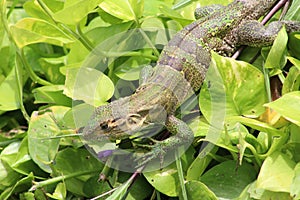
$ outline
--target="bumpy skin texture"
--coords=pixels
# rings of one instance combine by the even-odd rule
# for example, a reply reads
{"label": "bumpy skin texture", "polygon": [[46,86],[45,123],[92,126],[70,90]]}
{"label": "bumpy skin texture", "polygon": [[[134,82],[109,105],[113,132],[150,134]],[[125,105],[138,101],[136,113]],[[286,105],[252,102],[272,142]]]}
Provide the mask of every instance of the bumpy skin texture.
{"label": "bumpy skin texture", "polygon": [[[211,60],[210,51],[212,50],[224,56],[230,56],[236,49],[239,45],[262,46],[271,45],[283,23],[295,28],[292,30],[300,30],[299,23],[285,22],[276,22],[271,24],[268,29],[259,24],[256,20],[267,12],[278,0],[236,0],[226,7],[218,6],[207,7],[197,12],[202,18],[187,26],[173,37],[163,50],[155,68],[153,72],[142,84],[133,95],[114,101],[107,105],[97,108],[89,123],[84,129],[83,138],[88,141],[100,141],[104,138],[113,141],[120,139],[128,138],[143,129],[151,126],[156,123],[162,124],[174,135],[162,141],[156,141],[154,145],[150,146],[152,150],[144,155],[138,165],[142,165],[154,158],[161,156],[184,143],[190,143],[193,139],[193,133],[185,123],[173,116],[175,110],[192,92],[200,89]],[[150,137],[151,135],[139,135],[142,137]],[[202,16],[210,12],[209,16]]]}

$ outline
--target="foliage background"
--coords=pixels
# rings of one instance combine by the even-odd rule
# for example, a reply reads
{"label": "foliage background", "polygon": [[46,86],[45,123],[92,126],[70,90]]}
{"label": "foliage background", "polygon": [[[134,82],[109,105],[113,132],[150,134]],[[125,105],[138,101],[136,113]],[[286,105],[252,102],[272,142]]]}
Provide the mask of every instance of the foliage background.
{"label": "foliage background", "polygon": [[[88,119],[77,118],[95,107],[104,104],[111,98],[118,98],[128,95],[135,89],[141,68],[146,65],[155,63],[163,46],[180,29],[194,20],[193,13],[196,6],[217,3],[227,4],[228,0],[220,1],[203,1],[143,0],[73,0],[61,1],[57,0],[11,1],[1,0],[0,47],[0,143],[1,147],[0,162],[0,199],[60,199],[91,198],[111,190],[109,183],[98,181],[100,172],[106,173],[111,183],[116,189],[109,199],[120,199],[124,196],[128,199],[168,199],[180,196],[192,199],[215,199],[219,198],[228,199],[300,199],[300,167],[299,163],[300,123],[300,54],[299,49],[300,35],[296,33],[288,36],[283,29],[272,47],[260,49],[246,48],[239,59],[249,62],[259,52],[258,56],[252,65],[213,55],[212,69],[218,69],[225,88],[223,91],[209,89],[209,83],[216,81],[214,70],[210,71],[199,95],[199,101],[202,115],[193,119],[188,123],[195,133],[195,143],[181,158],[182,168],[178,168],[175,163],[161,170],[145,173],[135,180],[130,174],[108,169],[91,155],[82,145],[78,137],[65,137],[77,133],[77,128],[84,124]],[[225,127],[214,127],[213,114],[224,106],[224,99],[211,98],[226,93],[225,106]],[[285,18],[300,21],[299,6],[300,2],[295,0]],[[196,154],[204,140],[212,143],[211,150],[205,154]],[[119,34],[132,29],[139,29],[138,40],[133,41],[129,34]],[[111,40],[123,41],[121,45],[111,46],[106,42]],[[78,79],[80,83],[94,83],[82,88],[76,87]],[[178,176],[183,170],[186,192],[182,192],[183,176]],[[207,137],[210,132],[218,133],[218,138]],[[96,59],[92,59],[91,52],[97,54]],[[193,111],[196,101],[188,108]],[[274,82],[281,87],[273,89]],[[139,49],[132,49],[132,45],[138,45]],[[174,5],[180,7],[172,11]],[[82,69],[83,64],[88,66]]]}

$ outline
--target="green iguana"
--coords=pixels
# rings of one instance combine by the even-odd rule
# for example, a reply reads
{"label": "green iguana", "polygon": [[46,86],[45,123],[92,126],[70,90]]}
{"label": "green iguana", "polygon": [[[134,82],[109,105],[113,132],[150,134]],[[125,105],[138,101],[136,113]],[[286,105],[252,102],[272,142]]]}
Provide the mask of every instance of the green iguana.
{"label": "green iguana", "polygon": [[[122,140],[130,138],[137,141],[137,145],[133,149],[148,149],[138,157],[129,158],[135,167],[141,166],[154,159],[158,159],[162,160],[167,153],[183,145],[190,144],[193,140],[193,133],[186,123],[174,116],[175,110],[190,96],[192,91],[199,91],[211,61],[211,51],[214,51],[223,56],[229,56],[233,54],[238,46],[245,45],[260,47],[271,45],[280,29],[285,25],[288,32],[296,31],[300,31],[300,22],[280,21],[272,22],[266,28],[256,20],[267,13],[278,1],[276,0],[235,0],[227,6],[213,5],[196,10],[195,15],[198,20],[187,26],[175,35],[163,49],[157,64],[151,73],[145,78],[134,94],[130,96],[116,100],[106,105],[98,107],[95,111],[88,124],[83,131],[83,139],[96,145],[106,139],[110,141]],[[155,130],[155,124],[159,124],[166,128],[172,135],[167,138],[160,141],[152,139],[147,139],[157,133],[153,131],[152,135],[148,131]],[[100,158],[114,153],[109,151],[96,152]]]}

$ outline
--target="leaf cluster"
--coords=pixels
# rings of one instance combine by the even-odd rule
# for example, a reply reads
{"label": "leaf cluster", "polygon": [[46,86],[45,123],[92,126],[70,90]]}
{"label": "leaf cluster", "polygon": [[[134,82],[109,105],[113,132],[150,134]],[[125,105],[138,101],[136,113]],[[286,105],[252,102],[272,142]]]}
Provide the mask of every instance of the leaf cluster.
{"label": "leaf cluster", "polygon": [[[99,198],[120,199],[166,199],[170,197],[187,197],[191,199],[265,199],[300,199],[299,181],[300,177],[300,134],[300,37],[299,33],[288,34],[282,29],[272,47],[260,49],[246,47],[238,61],[213,54],[211,66],[198,98],[190,104],[184,104],[186,110],[193,111],[195,104],[199,104],[202,115],[189,120],[189,124],[195,135],[193,146],[181,157],[182,169],[178,169],[175,163],[158,171],[148,172],[136,178],[127,173],[109,169],[90,154],[82,144],[77,134],[78,129],[86,124],[95,107],[105,104],[111,99],[116,99],[131,94],[137,86],[140,70],[146,65],[155,65],[162,48],[175,33],[194,20],[193,12],[198,3],[205,6],[208,1],[138,0],[46,0],[12,1],[0,0],[0,7],[0,146],[0,199],[60,199],[91,198],[102,194],[114,192],[111,196],[104,196]],[[294,0],[286,19],[298,20],[300,1]],[[109,181],[99,181],[99,175],[101,171],[107,174]],[[185,195],[180,188],[180,183],[185,183]],[[178,175],[178,170],[183,170],[183,177]],[[209,1],[209,4],[221,2]]]}

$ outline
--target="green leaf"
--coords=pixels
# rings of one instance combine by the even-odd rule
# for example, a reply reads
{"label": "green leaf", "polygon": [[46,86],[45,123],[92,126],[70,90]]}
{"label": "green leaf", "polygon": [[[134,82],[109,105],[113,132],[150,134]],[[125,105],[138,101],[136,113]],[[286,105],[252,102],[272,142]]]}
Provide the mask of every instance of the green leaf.
{"label": "green leaf", "polygon": [[[126,198],[126,200],[127,200],[146,199],[152,194],[153,188],[147,181],[143,176],[138,176],[130,188],[129,192]],[[132,174],[122,173],[121,172],[118,176],[119,182],[123,182],[127,181]],[[144,192],[141,192],[142,191]]]}
{"label": "green leaf", "polygon": [[293,160],[292,160],[286,155],[278,151],[276,151],[268,157],[265,160],[260,170],[260,172],[257,179],[257,187],[260,188],[271,191],[280,192],[290,192],[290,190],[294,175],[294,171],[293,170],[296,164]]}
{"label": "green leaf", "polygon": [[290,92],[294,91],[298,91],[300,88],[300,70],[296,67],[294,66],[289,69],[289,72],[285,80],[284,81],[283,85],[282,92],[283,95]]}
{"label": "green leaf", "polygon": [[295,175],[293,178],[292,184],[291,187],[291,196],[295,199],[300,199],[300,186],[299,188],[300,182],[300,163],[297,163],[297,164],[294,169]]}
{"label": "green leaf", "polygon": [[[52,22],[52,20],[50,16],[46,13],[36,0],[32,0],[34,1],[26,1],[23,7],[28,15],[32,17],[45,20],[49,22]],[[62,9],[64,4],[62,1],[58,0],[43,0],[43,1],[48,8],[53,12],[55,12]]]}
{"label": "green leaf", "polygon": [[175,11],[168,7],[164,5],[163,4],[160,8],[161,11],[165,16],[170,18],[173,19],[178,22],[183,26],[185,26],[191,23],[192,21],[193,20],[189,20],[184,17],[176,11]]}
{"label": "green leaf", "polygon": [[31,172],[28,176],[18,180],[13,187],[12,187],[8,189],[4,192],[1,193],[0,198],[2,200],[10,199],[10,196],[14,194],[15,193],[24,192],[22,191],[27,191],[30,187],[32,184],[32,180],[33,182],[34,177],[32,173]]}
{"label": "green leaf", "polygon": [[282,131],[277,129],[266,123],[260,121],[256,119],[247,118],[242,116],[232,116],[234,117],[230,117],[226,120],[233,122],[233,121],[237,121],[256,130],[263,132],[265,132],[271,135],[272,137],[277,136],[281,136],[283,132]]}
{"label": "green leaf", "polygon": [[39,87],[35,89],[32,91],[34,95],[35,101],[34,103],[44,103],[60,105],[67,106],[71,106],[72,102],[70,98],[66,97],[63,93],[64,87],[63,85],[56,85],[52,86],[47,86]]}
{"label": "green leaf", "polygon": [[42,58],[37,61],[39,61],[40,67],[45,75],[45,76],[51,83],[58,84],[64,84],[65,78],[60,72],[60,67],[64,65],[64,63],[66,60],[65,56],[57,58]]}
{"label": "green leaf", "polygon": [[[114,41],[114,45],[112,46],[116,47],[116,42],[117,44],[119,39],[118,37],[126,31],[132,26],[132,22],[124,22],[126,23],[117,24],[109,26],[102,27],[97,24],[98,26],[87,30],[85,34],[86,37],[90,39],[93,43],[98,45],[95,50],[100,49],[101,51],[106,50],[110,50],[112,41]],[[70,53],[67,55],[68,65],[79,63],[84,61],[89,57],[87,56],[91,57],[95,54],[94,53],[89,55],[90,51],[87,50],[80,41],[77,41],[72,44],[71,43]],[[98,55],[100,56],[97,56],[97,62],[102,59],[107,59],[102,56]],[[112,51],[116,51],[116,49],[112,49]],[[94,66],[88,66],[92,68]]]}
{"label": "green leaf", "polygon": [[[11,52],[12,48],[11,46],[6,46],[2,45],[4,46],[0,46],[0,84],[4,81],[7,76],[14,67],[14,63],[13,65],[12,61],[15,56],[15,53]],[[0,29],[1,31],[1,26]]]}
{"label": "green leaf", "polygon": [[15,157],[17,153],[18,149],[20,145],[20,142],[14,142],[10,144],[5,148],[3,149],[0,155],[0,189],[4,189],[13,185],[20,179],[21,175],[11,168],[10,164],[6,162],[9,161],[14,160]]}
{"label": "green leaf", "polygon": [[25,192],[19,195],[20,199],[21,199],[24,200],[22,199],[27,200],[35,200],[35,196],[34,193],[30,192]]}
{"label": "green leaf", "polygon": [[198,180],[199,178],[206,169],[207,167],[213,159],[211,155],[211,154],[215,154],[219,148],[216,146],[214,146],[213,149],[210,150],[209,153],[203,155],[202,153],[198,154],[198,155],[190,165],[187,171],[186,179],[189,180]]}
{"label": "green leaf", "polygon": [[23,48],[25,46],[30,44],[41,43],[47,43],[60,46],[71,43],[74,41],[73,39],[58,28],[52,24],[46,21],[34,18],[24,18],[16,23],[16,24],[10,27],[12,35],[19,48]]}
{"label": "green leaf", "polygon": [[201,6],[208,6],[214,4],[218,4],[227,5],[233,1],[231,0],[201,0]]}
{"label": "green leaf", "polygon": [[[287,200],[291,199],[291,197],[289,193],[281,192],[275,192],[262,189],[257,187],[257,181],[254,181],[254,182],[250,184],[246,191],[243,192],[245,196],[241,196],[236,200],[243,200],[248,199],[246,200],[260,199],[264,200],[266,199],[270,199]],[[246,195],[249,198],[245,198]]]}
{"label": "green leaf", "polygon": [[284,17],[284,19],[289,20],[300,21],[300,0],[293,0],[292,3],[292,5],[290,6],[288,11]]}
{"label": "green leaf", "polygon": [[74,25],[78,24],[80,21],[90,13],[94,11],[96,8],[103,0],[89,0],[88,2],[85,0],[67,0],[66,2],[65,0],[64,8],[58,12],[54,13],[53,18],[57,21],[65,24]]}
{"label": "green leaf", "polygon": [[[149,34],[150,33],[157,33],[156,36],[153,41],[153,44],[157,45],[162,44],[160,45],[165,45],[168,43],[169,39],[168,35],[167,35],[166,31],[169,31],[168,29],[170,29],[174,32],[178,30],[173,30],[171,27],[167,26],[169,28],[166,30],[166,28],[163,23],[161,19],[155,18],[144,19],[141,25],[142,30]],[[170,22],[169,20],[168,23]]]}
{"label": "green leaf", "polygon": [[95,107],[89,104],[81,103],[83,104],[73,105],[72,108],[65,114],[64,119],[65,122],[68,127],[79,128],[85,126],[90,118],[86,116],[92,116],[93,113],[95,109]]}
{"label": "green leaf", "polygon": [[117,68],[114,73],[115,73],[115,75],[124,80],[131,81],[140,79],[139,78],[140,72],[143,67],[145,67],[145,65],[149,64],[150,61],[145,59],[141,57],[136,58],[134,57],[132,58],[130,58],[126,61],[117,67]]}
{"label": "green leaf", "polygon": [[154,171],[143,173],[145,177],[152,186],[156,189],[162,193],[172,197],[177,196],[178,196],[179,192],[178,190],[179,186],[179,180],[176,166],[174,163],[162,169],[163,170]]}
{"label": "green leaf", "polygon": [[148,0],[145,1],[144,15],[147,16],[156,16],[162,14],[162,13],[160,9],[162,5],[164,5],[168,7],[171,7],[173,2],[173,0],[163,0],[165,1],[157,0],[146,1]]}
{"label": "green leaf", "polygon": [[[201,89],[199,101],[201,111],[206,119],[213,124],[217,121],[224,120],[224,117],[237,116],[247,116],[252,118],[257,117],[264,112],[263,104],[266,102],[266,94],[264,84],[264,78],[262,73],[255,67],[247,63],[240,61],[236,61],[230,58],[226,58],[212,52],[212,61],[206,77],[205,82]],[[223,127],[223,123],[220,123]]]}
{"label": "green leaf", "polygon": [[300,70],[300,60],[297,59],[292,57],[287,57],[290,62],[299,70]]}
{"label": "green leaf", "polygon": [[113,0],[115,1],[108,0],[104,0],[100,5],[101,8],[106,12],[120,19],[122,19],[126,21],[132,21],[130,20],[138,21],[138,19],[142,14],[144,3],[144,1],[142,0]]}
{"label": "green leaf", "polygon": [[[292,124],[288,127],[290,128],[290,133],[289,142],[292,143],[300,143],[300,134],[298,134],[300,131],[300,126],[294,125],[296,124]],[[300,153],[299,156],[300,158]],[[299,147],[300,149],[300,146]]]}
{"label": "green leaf", "polygon": [[92,177],[91,177],[84,183],[83,188],[83,192],[86,196],[90,197],[94,197],[104,193],[110,190],[111,188],[107,182],[105,181],[99,181],[99,176],[94,176]]}
{"label": "green leaf", "polygon": [[[2,157],[1,159],[9,164],[9,166],[17,172],[21,174],[27,175],[33,172],[36,176],[40,176],[45,175],[36,164],[32,161],[28,151],[28,140],[26,136],[21,142],[20,144],[16,143],[13,143],[6,148],[3,152]],[[4,153],[10,148],[11,148],[10,153],[9,155],[4,155]]]}
{"label": "green leaf", "polygon": [[289,46],[288,44],[291,54],[298,59],[300,59],[300,51],[298,47],[299,47],[300,43],[300,34],[299,32],[296,32],[289,34]]}
{"label": "green leaf", "polygon": [[114,85],[110,79],[106,75],[99,71],[95,69],[84,67],[79,68],[73,68],[67,69],[66,79],[65,86],[64,94],[73,99],[78,100],[82,100],[91,105],[98,106],[103,105],[106,101],[112,97],[114,90]]}
{"label": "green leaf", "polygon": [[[55,159],[55,165],[53,165],[53,173],[56,177],[61,175],[68,176],[78,174],[86,174],[83,176],[76,176],[73,178],[69,178],[64,180],[66,185],[67,190],[75,194],[86,196],[84,189],[86,181],[100,173],[104,165],[94,157],[84,148],[76,149],[71,148],[67,148],[58,152]],[[98,179],[94,179],[95,183],[92,187],[92,189],[97,190],[98,185],[96,184]]]}
{"label": "green leaf", "polygon": [[222,162],[221,164],[217,165],[206,172],[199,180],[206,185],[219,199],[232,199],[238,197],[242,192],[247,185],[251,183],[255,179],[256,175],[256,171],[252,165],[245,163],[244,162],[241,166],[237,166],[237,161],[229,160],[231,161]]}
{"label": "green leaf", "polygon": [[56,188],[53,194],[47,194],[48,197],[59,200],[62,199],[66,199],[66,187],[64,183],[60,183],[58,184],[57,184]]}
{"label": "green leaf", "polygon": [[120,200],[124,199],[124,197],[131,183],[132,182],[128,181],[126,182],[119,187],[118,188],[117,190],[113,192],[113,194],[107,198],[105,199],[108,200]]}
{"label": "green leaf", "polygon": [[188,122],[189,127],[191,128],[194,134],[194,137],[206,136],[209,131],[210,128],[212,128],[208,123],[203,117],[198,117],[196,118],[195,118]]}
{"label": "green leaf", "polygon": [[288,36],[284,27],[279,32],[275,40],[267,57],[265,64],[265,68],[270,69],[281,69],[285,66],[286,62],[286,48],[288,40]]}
{"label": "green leaf", "polygon": [[55,157],[59,147],[59,143],[60,139],[58,138],[50,138],[61,134],[62,130],[67,130],[62,119],[64,115],[70,108],[59,106],[55,106],[44,110],[38,111],[33,112],[31,118],[29,125],[28,132],[28,142],[29,152],[32,159],[41,169],[45,171],[50,173],[52,171],[50,165],[53,161]]}
{"label": "green leaf", "polygon": [[185,184],[186,186],[188,197],[188,199],[193,199],[210,200],[216,200],[218,199],[214,193],[204,184],[198,181],[189,181]]}
{"label": "green leaf", "polygon": [[288,120],[297,125],[300,126],[300,114],[299,116],[300,110],[300,91],[294,91],[296,92],[291,92],[284,95],[280,98],[275,101],[274,101],[264,105],[274,110]]}
{"label": "green leaf", "polygon": [[4,95],[0,95],[0,110],[5,111],[14,110],[19,108],[20,106],[18,95],[19,88],[17,84],[17,81],[16,70],[14,66],[13,69],[9,72],[8,76],[4,79],[0,85],[0,94],[6,94]]}

